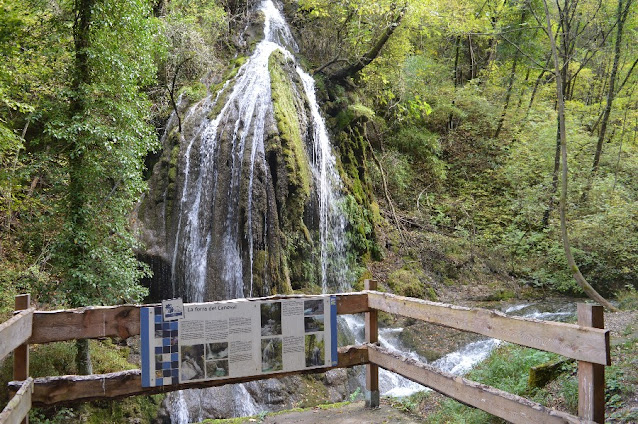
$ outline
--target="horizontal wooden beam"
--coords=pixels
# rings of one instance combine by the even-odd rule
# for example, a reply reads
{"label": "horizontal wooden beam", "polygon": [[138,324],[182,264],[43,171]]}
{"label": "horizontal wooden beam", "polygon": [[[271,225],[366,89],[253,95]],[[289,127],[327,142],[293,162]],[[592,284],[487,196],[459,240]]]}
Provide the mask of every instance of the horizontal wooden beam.
{"label": "horizontal wooden beam", "polygon": [[[140,369],[106,374],[82,376],[77,375],[39,378],[34,380],[33,404],[38,406],[106,399],[111,399],[137,395],[146,395],[187,389],[213,387],[229,384],[240,383],[271,378],[279,378],[294,375],[323,372],[335,368],[345,368],[368,363],[368,351],[366,346],[348,346],[339,348],[338,364],[336,367],[269,374],[245,377],[222,379],[188,383],[168,386],[143,388]],[[22,383],[14,381],[9,383],[10,390],[17,390]]]}
{"label": "horizontal wooden beam", "polygon": [[478,383],[459,377],[406,357],[391,352],[383,348],[373,345],[368,345],[369,361],[389,371],[394,372],[472,407],[478,408],[515,424],[561,424],[568,423],[593,424],[592,421],[584,420],[572,415],[548,408],[524,398]]}
{"label": "horizontal wooden beam", "polygon": [[115,337],[126,338],[140,334],[140,305],[125,305],[110,307],[90,307],[75,309],[52,311],[36,311],[34,315],[33,328],[33,333],[28,343],[35,344],[88,338]]}
{"label": "horizontal wooden beam", "polygon": [[34,385],[32,377],[22,383],[19,389],[0,414],[0,424],[20,424],[27,415],[32,405],[32,394]]}
{"label": "horizontal wooden beam", "polygon": [[500,312],[477,308],[468,308],[377,292],[368,292],[369,307],[386,312],[475,333],[525,346],[556,353],[571,358],[610,366],[609,330],[563,323],[508,316]]}
{"label": "horizontal wooden beam", "polygon": [[[36,344],[88,338],[117,337],[126,338],[140,334],[140,307],[154,305],[124,305],[120,306],[105,307],[101,306],[52,311],[35,311],[33,318],[33,333],[27,343]],[[346,294],[337,294],[337,314],[349,314],[362,313],[368,311],[367,300],[367,293],[348,293]],[[249,302],[287,298],[306,298],[312,296],[300,295],[276,296],[264,298],[232,300],[234,302]]]}
{"label": "horizontal wooden beam", "polygon": [[23,344],[31,337],[34,312],[34,308],[30,308],[22,311],[0,325],[0,340],[3,340],[0,344],[0,361],[15,349]]}
{"label": "horizontal wooden beam", "polygon": [[337,294],[337,315],[346,315],[351,314],[364,313],[370,311],[370,308],[368,306],[368,297],[367,293],[355,292],[349,293]]}

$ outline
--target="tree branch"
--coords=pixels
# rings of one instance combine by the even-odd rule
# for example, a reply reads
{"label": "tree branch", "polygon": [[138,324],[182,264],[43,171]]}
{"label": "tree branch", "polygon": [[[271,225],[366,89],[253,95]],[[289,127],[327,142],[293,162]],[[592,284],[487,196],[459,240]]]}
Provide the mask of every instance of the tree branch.
{"label": "tree branch", "polygon": [[401,22],[406,12],[407,6],[404,6],[394,20],[387,26],[385,30],[369,51],[357,60],[356,62],[337,71],[328,77],[334,81],[341,81],[347,78],[355,75],[371,63],[380,53],[384,46]]}

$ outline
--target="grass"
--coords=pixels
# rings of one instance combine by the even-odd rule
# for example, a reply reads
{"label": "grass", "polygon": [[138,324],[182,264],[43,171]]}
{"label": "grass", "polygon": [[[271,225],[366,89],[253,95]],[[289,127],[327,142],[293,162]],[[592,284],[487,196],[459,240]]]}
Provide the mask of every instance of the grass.
{"label": "grass", "polygon": [[[507,344],[495,350],[488,359],[469,372],[466,378],[518,395],[548,406],[560,406],[568,409],[570,413],[575,413],[573,409],[577,404],[577,384],[575,378],[575,369],[573,365],[569,366],[565,373],[561,374],[555,382],[545,387],[538,389],[528,387],[529,368],[562,358],[558,355],[533,349]],[[427,423],[463,423],[470,424],[503,423],[504,421],[483,411],[463,405],[451,399],[445,399],[434,413],[428,414]]]}
{"label": "grass", "polygon": [[[90,424],[135,422],[141,424],[151,423],[155,419],[164,395],[153,395],[132,397],[116,401],[106,401],[92,402],[71,408],[67,407],[33,408],[29,415],[31,424],[54,424],[76,422],[81,422]],[[74,342],[58,342],[46,344],[30,346],[30,376],[37,377],[76,374],[75,360],[76,348]],[[99,374],[137,368],[138,366],[129,362],[130,348],[115,344],[111,339],[99,340],[90,340],[90,346],[94,373]],[[12,360],[9,358],[0,365],[0,405],[4,405],[8,400],[8,392],[6,382],[12,380]]]}

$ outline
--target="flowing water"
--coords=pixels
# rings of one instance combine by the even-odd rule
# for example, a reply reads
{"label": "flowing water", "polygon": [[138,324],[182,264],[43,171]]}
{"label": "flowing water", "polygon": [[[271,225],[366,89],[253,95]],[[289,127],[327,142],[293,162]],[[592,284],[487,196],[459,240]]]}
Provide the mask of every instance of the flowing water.
{"label": "flowing water", "polygon": [[[264,16],[264,39],[258,43],[252,55],[238,71],[228,96],[211,96],[190,109],[188,115],[197,110],[210,110],[221,107],[215,119],[202,119],[186,140],[181,188],[171,264],[173,291],[178,293],[177,286],[183,287],[186,300],[192,302],[207,301],[207,287],[210,283],[209,273],[218,279],[215,284],[225,288],[223,297],[230,299],[253,295],[254,269],[254,212],[253,207],[256,176],[268,177],[264,140],[269,119],[273,117],[271,85],[268,63],[272,52],[279,51],[292,60],[297,47],[290,30],[282,15],[271,0],[264,0],[258,8]],[[316,101],[314,79],[297,65],[296,72],[302,83],[305,97],[308,98],[310,122],[302,122],[312,128],[311,145],[308,154],[313,182],[315,201],[318,205],[321,282],[323,291],[345,289],[347,278],[345,235],[346,220],[339,210],[341,184],[325,126]],[[197,398],[203,391],[192,390],[176,392],[169,397],[171,421],[178,424],[200,420],[202,415],[190,413],[185,398]],[[254,415],[263,409],[254,402],[244,384],[233,387],[234,412],[237,416]],[[220,164],[222,135],[227,137],[231,131],[232,148],[226,166]],[[242,182],[248,180],[245,224],[239,217],[242,192]],[[264,222],[263,239],[268,237],[268,222]],[[220,176],[220,172],[228,172],[230,176]],[[250,265],[243,267],[247,256]],[[216,257],[220,258],[216,263],[209,263]]]}

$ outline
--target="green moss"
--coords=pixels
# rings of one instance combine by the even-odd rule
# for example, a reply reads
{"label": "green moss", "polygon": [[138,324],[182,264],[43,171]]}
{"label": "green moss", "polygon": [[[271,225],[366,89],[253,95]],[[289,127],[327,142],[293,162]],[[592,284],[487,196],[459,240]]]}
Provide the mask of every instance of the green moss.
{"label": "green moss", "polygon": [[485,300],[492,301],[497,301],[508,300],[512,299],[516,297],[516,293],[513,290],[509,289],[501,289],[492,294],[488,296],[487,296]]}
{"label": "green moss", "polygon": [[263,277],[267,270],[267,252],[264,250],[256,250],[253,254],[253,293],[261,293],[264,288],[264,284],[265,282]]}
{"label": "green moss", "polygon": [[434,301],[438,301],[438,296],[435,291],[432,287],[427,287],[425,290],[426,298],[429,300]]}
{"label": "green moss", "polygon": [[424,287],[415,272],[404,269],[400,269],[390,274],[388,279],[388,283],[391,289],[397,294],[404,296],[419,298],[424,298]]}
{"label": "green moss", "polygon": [[288,174],[289,185],[293,185],[295,194],[304,200],[310,194],[311,176],[306,155],[304,149],[298,117],[298,111],[293,88],[294,82],[288,77],[283,65],[287,62],[281,51],[276,51],[269,57],[269,68],[271,79],[271,86],[274,114],[281,142],[282,152]]}
{"label": "green moss", "polygon": [[205,84],[198,81],[184,87],[180,90],[180,94],[184,94],[190,102],[194,103],[204,98],[208,94],[208,90]]}
{"label": "green moss", "polygon": [[[215,93],[219,93],[217,101],[207,116],[211,120],[216,118],[225,104],[228,97],[232,91],[232,84],[226,85],[226,82],[235,78],[241,66],[245,64],[248,59],[246,56],[239,56],[230,62],[231,65],[222,78],[222,81],[211,88],[211,92]],[[223,93],[220,91],[225,90]]]}
{"label": "green moss", "polygon": [[375,115],[373,110],[359,103],[350,105],[339,113],[337,116],[337,129],[342,130],[349,126],[351,126],[355,121],[360,122],[366,122],[372,119]]}

